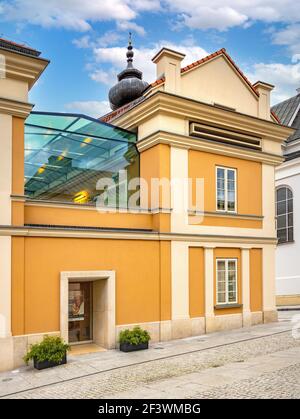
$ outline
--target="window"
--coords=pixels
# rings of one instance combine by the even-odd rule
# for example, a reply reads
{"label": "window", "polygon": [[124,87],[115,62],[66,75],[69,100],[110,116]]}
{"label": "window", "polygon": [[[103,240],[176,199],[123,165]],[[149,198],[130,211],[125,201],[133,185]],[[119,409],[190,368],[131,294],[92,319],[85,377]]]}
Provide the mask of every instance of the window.
{"label": "window", "polygon": [[237,303],[237,259],[217,259],[217,304],[233,304]]}
{"label": "window", "polygon": [[217,191],[217,211],[236,212],[236,170],[234,169],[219,167],[217,167],[217,183],[216,187]]}
{"label": "window", "polygon": [[279,187],[276,191],[276,220],[277,236],[280,243],[288,242],[292,242],[294,238],[293,235],[293,194],[290,188],[283,186],[285,187]]}

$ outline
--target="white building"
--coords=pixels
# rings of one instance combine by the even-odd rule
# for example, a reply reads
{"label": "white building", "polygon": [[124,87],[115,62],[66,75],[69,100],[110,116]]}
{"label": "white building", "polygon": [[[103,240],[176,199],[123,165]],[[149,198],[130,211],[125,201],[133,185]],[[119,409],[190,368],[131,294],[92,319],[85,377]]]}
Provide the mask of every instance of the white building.
{"label": "white building", "polygon": [[300,89],[297,89],[297,95],[289,99],[274,106],[272,110],[276,113],[282,123],[296,129],[295,133],[290,136],[286,143],[284,152],[285,158],[285,162],[276,169],[276,205],[278,245],[276,259],[276,281],[277,305],[300,305]]}

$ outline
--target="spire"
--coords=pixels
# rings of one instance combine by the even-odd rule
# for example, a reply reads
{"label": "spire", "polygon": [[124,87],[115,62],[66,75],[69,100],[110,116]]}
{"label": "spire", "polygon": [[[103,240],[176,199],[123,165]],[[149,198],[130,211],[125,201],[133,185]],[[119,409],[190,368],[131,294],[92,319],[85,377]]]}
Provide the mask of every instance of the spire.
{"label": "spire", "polygon": [[134,55],[132,43],[132,34],[133,33],[129,32],[129,37],[127,51],[126,55],[127,57],[127,68],[133,68],[132,61],[133,63],[133,57]]}

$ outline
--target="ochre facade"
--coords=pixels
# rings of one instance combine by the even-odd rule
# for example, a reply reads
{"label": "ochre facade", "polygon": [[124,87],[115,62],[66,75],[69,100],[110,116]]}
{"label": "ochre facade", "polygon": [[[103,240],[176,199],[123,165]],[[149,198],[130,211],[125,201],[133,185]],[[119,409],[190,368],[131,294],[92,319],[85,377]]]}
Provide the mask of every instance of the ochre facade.
{"label": "ochre facade", "polygon": [[[274,272],[274,259],[276,243],[274,201],[274,168],[282,161],[281,144],[291,131],[276,122],[270,114],[269,99],[261,103],[260,91],[269,96],[269,86],[262,84],[257,90],[244,79],[224,52],[186,71],[180,71],[181,56],[165,48],[155,60],[160,71],[164,70],[165,78],[145,93],[143,101],[111,117],[110,123],[137,132],[137,146],[140,156],[140,175],[150,186],[140,190],[141,208],[133,213],[128,210],[120,212],[100,211],[91,206],[61,202],[37,201],[24,196],[24,122],[32,108],[23,92],[32,84],[32,73],[37,78],[47,64],[46,60],[26,56],[18,61],[22,75],[7,74],[7,82],[19,95],[19,103],[9,96],[12,90],[0,87],[0,96],[6,95],[7,104],[0,102],[0,123],[2,134],[0,149],[0,194],[2,211],[0,215],[0,278],[1,288],[0,359],[1,369],[9,369],[22,364],[22,357],[29,344],[40,339],[46,334],[60,334],[66,339],[68,335],[66,307],[68,284],[74,280],[94,282],[94,304],[99,297],[99,310],[95,312],[93,329],[101,325],[104,338],[95,336],[103,346],[116,347],[120,329],[138,324],[149,330],[153,341],[168,340],[276,320]],[[260,139],[260,149],[231,144],[221,141],[193,137],[188,133],[191,121],[224,127],[236,132],[245,131]],[[219,211],[216,205],[217,187],[216,170],[217,166],[236,170],[236,212]],[[224,305],[217,302],[217,293],[222,294],[222,287],[218,284],[223,273],[218,271],[217,260],[235,261],[236,301],[232,304],[229,283]],[[194,182],[198,177],[204,181],[204,204],[199,214],[190,207],[196,199]],[[181,187],[171,181],[187,179],[194,181],[189,194],[182,194]],[[151,201],[151,184],[153,177],[162,181],[156,202]],[[170,64],[178,66],[175,72],[167,71]],[[223,277],[229,282],[230,274],[227,267]],[[8,60],[19,53],[5,52]],[[25,71],[32,66],[30,74]]]}

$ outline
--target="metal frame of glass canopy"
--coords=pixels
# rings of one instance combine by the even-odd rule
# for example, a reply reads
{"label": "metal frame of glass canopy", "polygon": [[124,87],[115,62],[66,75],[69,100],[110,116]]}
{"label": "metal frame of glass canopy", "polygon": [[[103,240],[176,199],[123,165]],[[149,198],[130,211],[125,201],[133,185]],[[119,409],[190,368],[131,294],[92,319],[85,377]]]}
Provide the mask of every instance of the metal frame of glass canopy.
{"label": "metal frame of glass canopy", "polygon": [[[118,190],[119,170],[126,170],[128,183],[132,178],[139,176],[139,154],[136,147],[136,134],[81,114],[42,112],[32,112],[25,122],[25,195],[31,199],[58,201],[93,205],[102,191],[95,188],[99,179],[108,178],[113,179]],[[120,190],[117,194],[117,204],[122,207],[127,205],[127,195],[122,198]]]}

